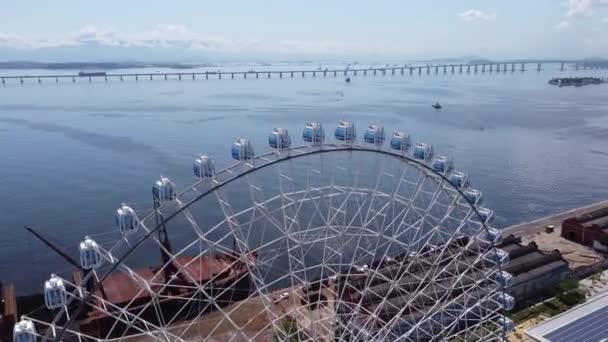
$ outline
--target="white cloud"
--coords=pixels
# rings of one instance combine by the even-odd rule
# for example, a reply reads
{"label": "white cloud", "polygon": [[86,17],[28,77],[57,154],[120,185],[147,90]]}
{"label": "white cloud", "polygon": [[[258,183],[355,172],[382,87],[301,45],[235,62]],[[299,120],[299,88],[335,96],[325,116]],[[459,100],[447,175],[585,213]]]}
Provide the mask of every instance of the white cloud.
{"label": "white cloud", "polygon": [[562,20],[561,22],[556,25],[555,24],[555,29],[562,30],[569,28],[571,25],[571,23],[570,22],[566,20]]}
{"label": "white cloud", "polygon": [[585,16],[589,16],[593,15],[595,8],[601,6],[608,6],[608,0],[569,0],[568,7],[567,16],[571,17],[580,15]]}
{"label": "white cloud", "polygon": [[466,11],[459,14],[460,18],[465,21],[469,22],[473,21],[480,20],[492,21],[496,19],[496,13],[486,13],[480,10],[474,9],[470,9]]}
{"label": "white cloud", "polygon": [[[60,35],[32,36],[0,32],[0,48],[29,49],[74,46],[95,46],[169,48],[178,48],[200,51],[236,52],[269,52],[292,53],[369,53],[370,47],[363,44],[351,44],[343,42],[286,40],[282,41],[268,41],[237,39],[229,39],[225,37],[205,35],[191,30],[187,26],[170,24],[160,24],[151,29],[134,32],[123,32],[108,28],[101,28],[90,25],[74,31]],[[386,51],[391,50],[385,47],[378,46]]]}
{"label": "white cloud", "polygon": [[169,24],[159,24],[154,29],[131,33],[121,32],[111,29],[86,26],[78,30],[61,35],[49,36],[28,36],[10,33],[0,33],[0,47],[23,49],[35,49],[52,47],[90,45],[132,47],[178,47],[196,50],[223,50],[228,51],[233,50],[237,51],[243,48],[252,48],[259,45],[259,41],[253,40],[249,41],[243,40],[229,40],[222,37],[216,37],[205,35],[189,30],[186,26]]}
{"label": "white cloud", "polygon": [[567,16],[572,17],[572,16],[581,15],[588,15],[586,16],[592,15],[592,0],[569,0]]}

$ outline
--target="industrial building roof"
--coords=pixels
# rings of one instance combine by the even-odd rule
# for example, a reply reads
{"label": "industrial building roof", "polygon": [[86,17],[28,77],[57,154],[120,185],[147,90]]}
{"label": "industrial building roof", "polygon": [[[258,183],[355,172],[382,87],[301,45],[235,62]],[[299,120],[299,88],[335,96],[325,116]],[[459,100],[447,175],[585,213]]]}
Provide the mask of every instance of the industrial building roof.
{"label": "industrial building roof", "polygon": [[562,260],[558,260],[541,266],[520,274],[514,277],[513,282],[513,286],[530,281],[538,277],[543,276],[552,271],[561,267],[568,267],[567,261]]}
{"label": "industrial building roof", "polygon": [[608,292],[557,316],[546,322],[526,331],[526,334],[537,341],[544,342],[566,342],[599,341],[608,338]]}
{"label": "industrial building roof", "polygon": [[608,217],[608,207],[606,207],[601,209],[590,212],[576,217],[576,220],[581,223],[586,223],[600,218],[607,217]]}
{"label": "industrial building roof", "polygon": [[511,259],[505,270],[515,276],[514,283],[521,283],[533,279],[545,273],[563,266],[568,266],[568,264],[557,250],[551,253],[545,253],[538,250],[538,246],[533,242],[525,246],[521,246],[520,239],[505,238],[506,243],[499,246],[502,249],[509,252]]}

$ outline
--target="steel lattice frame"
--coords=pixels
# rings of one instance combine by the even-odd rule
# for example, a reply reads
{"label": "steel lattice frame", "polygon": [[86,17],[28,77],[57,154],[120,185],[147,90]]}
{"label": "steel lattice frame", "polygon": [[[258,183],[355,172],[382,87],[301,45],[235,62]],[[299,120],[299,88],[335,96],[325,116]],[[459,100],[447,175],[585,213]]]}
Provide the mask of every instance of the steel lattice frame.
{"label": "steel lattice frame", "polygon": [[[51,322],[29,317],[37,326],[41,340],[69,340],[90,341],[113,340],[139,341],[154,339],[169,341],[267,339],[356,340],[488,340],[505,338],[498,319],[503,317],[502,308],[497,299],[505,289],[494,279],[501,269],[493,243],[487,239],[488,230],[477,209],[443,174],[434,171],[426,162],[374,146],[327,144],[320,146],[304,146],[266,153],[219,171],[213,178],[202,179],[178,194],[176,200],[158,205],[139,222],[139,228],[101,249],[105,267],[88,273],[77,284],[64,277],[69,300]],[[139,286],[137,296],[127,304],[119,306],[106,298],[98,285],[120,273]],[[181,259],[189,256],[191,262],[218,254],[230,255],[229,264],[202,282]],[[155,269],[153,277],[143,275],[136,267],[129,266],[138,250],[144,251],[146,245],[159,249],[168,259]],[[245,300],[231,301],[233,288],[217,286],[229,271],[238,267],[245,269],[233,281],[251,283],[251,292]],[[90,312],[111,318],[114,323],[104,328],[100,337],[79,330],[77,323]],[[165,229],[180,248],[168,247],[159,233]],[[213,203],[221,214],[215,221],[203,216]],[[181,306],[167,314],[167,302],[177,302]],[[96,287],[88,292],[86,283],[95,279]],[[169,280],[162,274],[173,274]],[[148,298],[143,303],[136,298]]]}

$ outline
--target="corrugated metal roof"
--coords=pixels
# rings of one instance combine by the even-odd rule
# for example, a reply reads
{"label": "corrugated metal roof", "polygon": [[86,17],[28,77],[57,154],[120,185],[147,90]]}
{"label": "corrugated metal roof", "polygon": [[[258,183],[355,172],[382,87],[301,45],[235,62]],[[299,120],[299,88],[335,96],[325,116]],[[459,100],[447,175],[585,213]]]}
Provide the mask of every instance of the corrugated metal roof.
{"label": "corrugated metal roof", "polygon": [[563,260],[558,260],[544,265],[540,267],[532,269],[526,272],[521,273],[513,278],[513,286],[529,281],[535,278],[551,272],[559,268],[564,267],[568,268],[568,264]]}
{"label": "corrugated metal roof", "polygon": [[608,207],[606,207],[601,209],[584,214],[576,217],[576,220],[580,223],[587,223],[590,221],[595,220],[599,218],[606,217],[608,216]]}

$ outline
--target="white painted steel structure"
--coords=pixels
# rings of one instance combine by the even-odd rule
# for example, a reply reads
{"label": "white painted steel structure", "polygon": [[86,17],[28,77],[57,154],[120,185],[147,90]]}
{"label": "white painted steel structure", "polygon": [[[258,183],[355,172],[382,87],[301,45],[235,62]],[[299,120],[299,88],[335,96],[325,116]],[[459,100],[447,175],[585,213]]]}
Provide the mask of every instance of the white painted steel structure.
{"label": "white painted steel structure", "polygon": [[[501,270],[509,255],[495,248],[497,231],[486,227],[491,212],[484,208],[480,214],[476,205],[481,202],[481,192],[474,192],[475,196],[463,196],[471,188],[456,186],[449,182],[451,169],[440,173],[433,169],[428,147],[423,158],[416,158],[398,143],[382,147],[376,138],[373,145],[357,144],[353,131],[344,142],[307,144],[240,159],[237,163],[216,172],[209,157],[199,157],[194,163],[195,183],[175,194],[173,182],[165,178],[154,184],[155,208],[139,219],[131,207],[123,204],[117,212],[116,238],[93,241],[96,237],[87,238],[88,246],[94,246],[95,258],[86,258],[84,277],[77,282],[67,276],[61,278],[67,299],[65,305],[55,308],[55,319],[48,321],[25,316],[18,332],[25,342],[28,333],[40,340],[98,341],[111,339],[185,341],[213,338],[266,340],[270,338],[289,339],[373,341],[421,341],[445,339],[500,340],[504,338],[503,327],[511,326],[501,306],[513,307],[512,298],[503,296],[505,286],[510,284],[511,276]],[[208,270],[211,278],[202,283],[181,260],[185,257],[199,258],[230,254],[235,259],[225,269]],[[99,286],[118,275],[138,286],[138,298],[120,306],[108,299]],[[216,286],[237,263],[247,269],[238,278],[250,281],[250,293],[245,300],[230,302],[224,298],[229,289]],[[79,328],[79,322],[93,311],[115,321],[95,334]],[[157,264],[159,249],[162,262],[151,271],[155,276],[145,276],[139,269],[146,265]],[[188,309],[189,313],[164,310],[166,303],[173,301]],[[188,298],[174,294],[187,289]],[[81,247],[81,254],[90,249]],[[290,137],[281,135],[282,142]]]}

